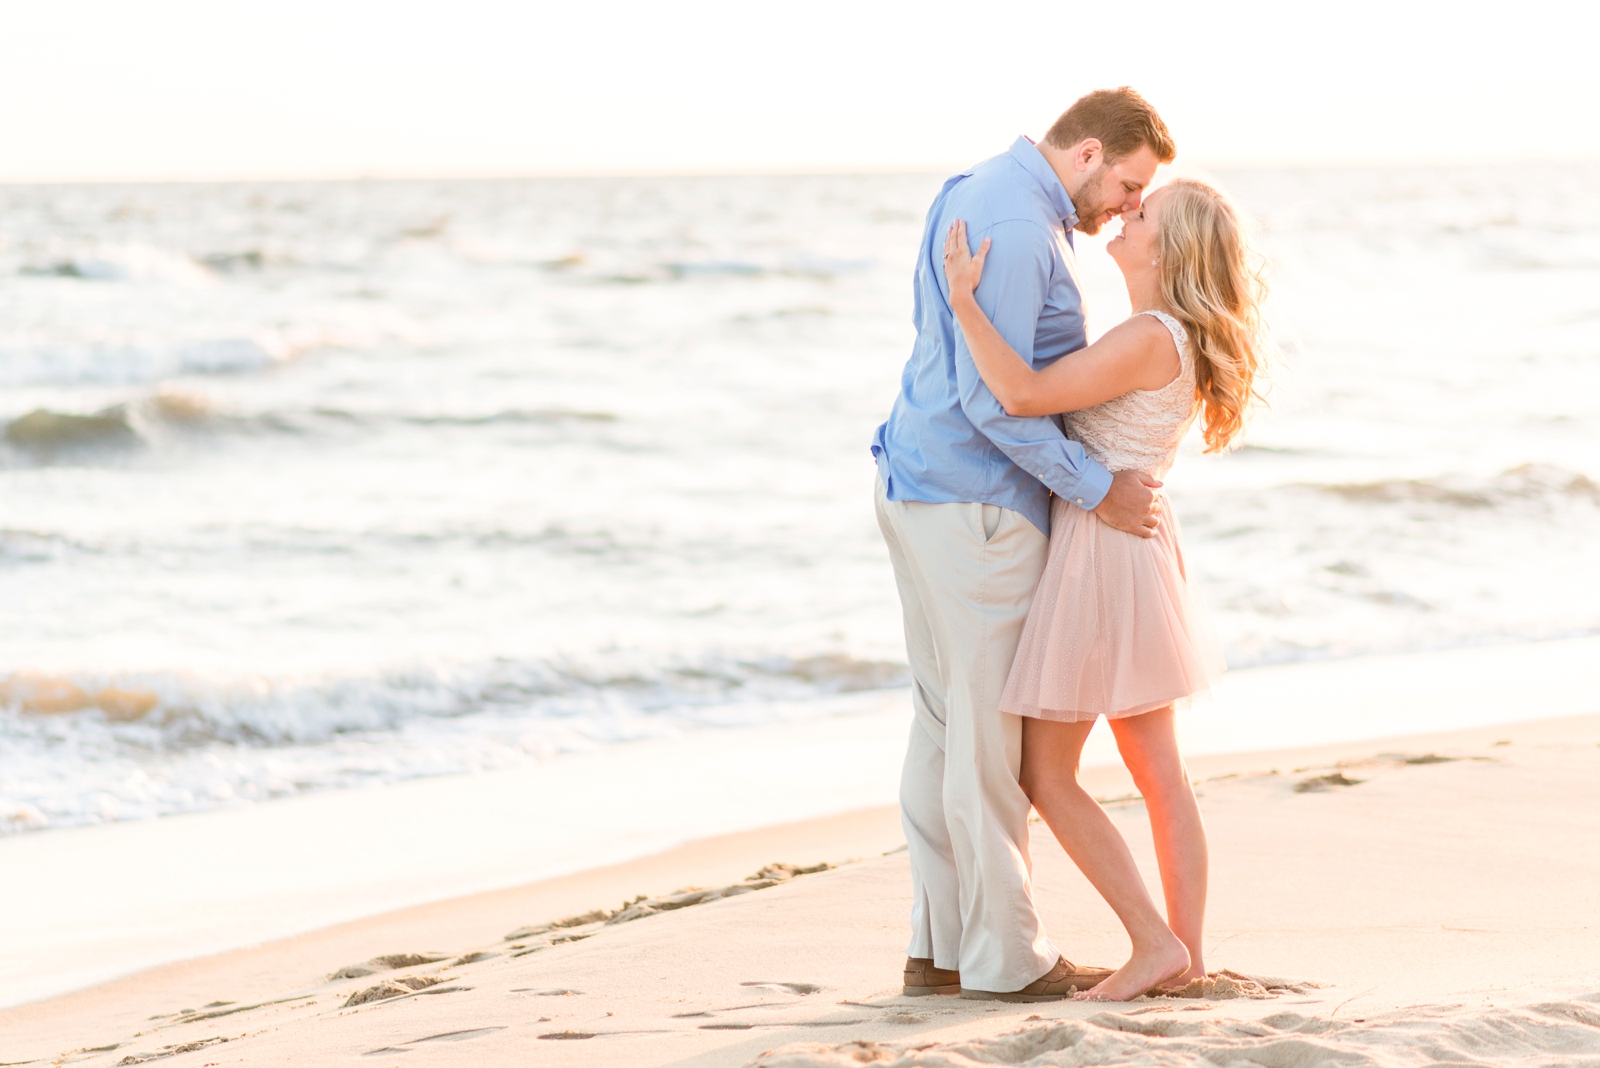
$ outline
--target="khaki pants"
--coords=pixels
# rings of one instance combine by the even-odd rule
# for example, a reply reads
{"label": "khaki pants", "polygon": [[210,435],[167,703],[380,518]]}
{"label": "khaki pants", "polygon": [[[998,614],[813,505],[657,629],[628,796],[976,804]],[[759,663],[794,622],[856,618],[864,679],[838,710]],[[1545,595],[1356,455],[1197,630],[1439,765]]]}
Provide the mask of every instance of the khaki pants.
{"label": "khaki pants", "polygon": [[1021,720],[997,707],[1048,549],[1048,539],[1021,514],[992,504],[889,501],[881,477],[875,494],[878,521],[889,550],[902,603],[913,696],[914,719],[902,776],[900,800],[913,878],[911,957],[932,958],[940,968],[959,968],[965,988],[992,991],[1016,991],[1049,971],[1060,955],[1044,934],[1032,901],[1028,829],[1029,802],[1019,785]]}

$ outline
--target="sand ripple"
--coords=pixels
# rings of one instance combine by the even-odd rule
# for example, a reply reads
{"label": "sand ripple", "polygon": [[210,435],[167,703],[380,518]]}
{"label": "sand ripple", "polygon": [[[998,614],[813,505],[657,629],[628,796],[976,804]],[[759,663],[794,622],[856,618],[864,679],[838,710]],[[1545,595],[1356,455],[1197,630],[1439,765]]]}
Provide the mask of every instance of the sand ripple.
{"label": "sand ripple", "polygon": [[1154,1068],[1237,1066],[1244,1068],[1420,1068],[1431,1065],[1596,1068],[1600,1065],[1600,997],[1599,993],[1580,1000],[1539,1004],[1520,1008],[1462,1012],[1458,1006],[1413,1008],[1357,1023],[1285,1012],[1256,1021],[1193,1021],[1170,1018],[1148,1019],[1106,1012],[1081,1022],[1053,1022],[987,1039],[922,1046],[852,1043],[841,1045],[795,1044],[760,1055],[750,1068],[971,1068],[994,1065],[1027,1065],[1031,1068],[1124,1065]]}

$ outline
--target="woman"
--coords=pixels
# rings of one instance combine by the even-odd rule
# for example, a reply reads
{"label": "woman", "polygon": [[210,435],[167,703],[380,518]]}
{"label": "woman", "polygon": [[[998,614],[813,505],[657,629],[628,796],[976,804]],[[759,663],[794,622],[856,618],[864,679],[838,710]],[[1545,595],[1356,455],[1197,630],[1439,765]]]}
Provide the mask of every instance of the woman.
{"label": "woman", "polygon": [[[1208,860],[1204,826],[1175,738],[1175,706],[1208,686],[1225,665],[1185,569],[1179,527],[1164,497],[1162,521],[1152,539],[1126,534],[1058,498],[1052,502],[1049,555],[999,707],[1024,718],[1021,786],[1059,841],[1124,923],[1134,948],[1127,963],[1079,999],[1126,1000],[1160,985],[1178,986],[1205,976],[1202,943]],[[1151,194],[1107,246],[1124,275],[1135,314],[1096,342],[1036,373],[1000,336],[973,297],[991,241],[969,254],[964,221],[952,226],[944,249],[951,304],[983,380],[1010,415],[1064,414],[1067,433],[1110,471],[1141,470],[1163,478],[1193,421],[1202,414],[1206,451],[1221,451],[1238,435],[1255,392],[1260,346],[1259,283],[1236,211],[1218,191],[1200,182],[1181,178]],[[1125,842],[1102,808],[1076,781],[1081,748],[1099,715],[1105,715],[1150,816],[1167,910],[1166,919],[1156,910]]]}

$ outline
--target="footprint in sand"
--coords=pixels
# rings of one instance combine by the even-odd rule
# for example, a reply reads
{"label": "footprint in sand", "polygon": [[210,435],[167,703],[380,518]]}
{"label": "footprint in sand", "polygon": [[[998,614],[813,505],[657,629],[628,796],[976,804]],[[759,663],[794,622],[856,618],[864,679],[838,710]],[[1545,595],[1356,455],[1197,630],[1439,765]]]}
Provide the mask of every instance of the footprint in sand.
{"label": "footprint in sand", "polygon": [[444,993],[466,988],[456,987],[440,987],[446,981],[443,977],[425,976],[408,976],[387,980],[375,986],[366,988],[350,995],[342,1007],[348,1008],[363,1004],[419,993]]}
{"label": "footprint in sand", "polygon": [[373,974],[379,971],[392,970],[439,962],[448,959],[448,954],[397,953],[375,957],[361,964],[347,966],[340,969],[329,977],[329,981],[350,978],[358,978]]}
{"label": "footprint in sand", "polygon": [[[169,1045],[153,1052],[128,1054],[117,1063],[121,1065],[136,1065],[148,1061],[161,1059],[196,1051],[214,1045],[230,1041],[229,1037],[216,1036],[208,1038],[179,1044]],[[110,1050],[117,1048],[116,1044],[102,1049]],[[98,1052],[101,1050],[86,1050],[82,1052]]]}
{"label": "footprint in sand", "polygon": [[748,987],[769,989],[778,992],[804,996],[820,992],[824,989],[819,985],[807,983],[760,981],[746,981],[739,984],[744,987]]}
{"label": "footprint in sand", "polygon": [[409,1052],[409,1047],[424,1043],[446,1041],[450,1042],[463,1041],[485,1036],[505,1029],[502,1025],[483,1028],[443,1033],[411,1040],[398,1046],[385,1047],[367,1051],[363,1055],[369,1056],[388,1053],[398,1053]]}
{"label": "footprint in sand", "polygon": [[1347,787],[1357,785],[1366,780],[1351,779],[1342,772],[1333,773],[1309,778],[1296,784],[1293,789],[1295,793],[1320,792],[1342,787]]}
{"label": "footprint in sand", "polygon": [[[545,923],[520,927],[504,936],[506,942],[516,942],[567,929],[604,925],[609,926],[728,898],[786,883],[798,877],[831,870],[835,865],[823,863],[804,866],[785,863],[769,864],[739,883],[713,888],[684,888],[661,898],[640,895],[623,903],[615,910],[598,909]],[[580,940],[597,932],[552,936],[549,944]]]}

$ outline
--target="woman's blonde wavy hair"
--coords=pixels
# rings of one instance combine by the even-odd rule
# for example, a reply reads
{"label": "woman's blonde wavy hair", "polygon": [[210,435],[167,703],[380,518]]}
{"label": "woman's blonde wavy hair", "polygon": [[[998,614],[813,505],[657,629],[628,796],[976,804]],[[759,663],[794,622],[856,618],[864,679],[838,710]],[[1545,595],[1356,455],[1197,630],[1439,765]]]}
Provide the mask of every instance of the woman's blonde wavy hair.
{"label": "woman's blonde wavy hair", "polygon": [[1166,184],[1157,233],[1160,283],[1163,300],[1189,333],[1196,369],[1197,396],[1203,407],[1203,435],[1207,452],[1222,452],[1239,436],[1251,405],[1263,399],[1256,386],[1264,371],[1265,347],[1260,307],[1265,295],[1265,284],[1236,209],[1222,193],[1203,182],[1183,177]]}

